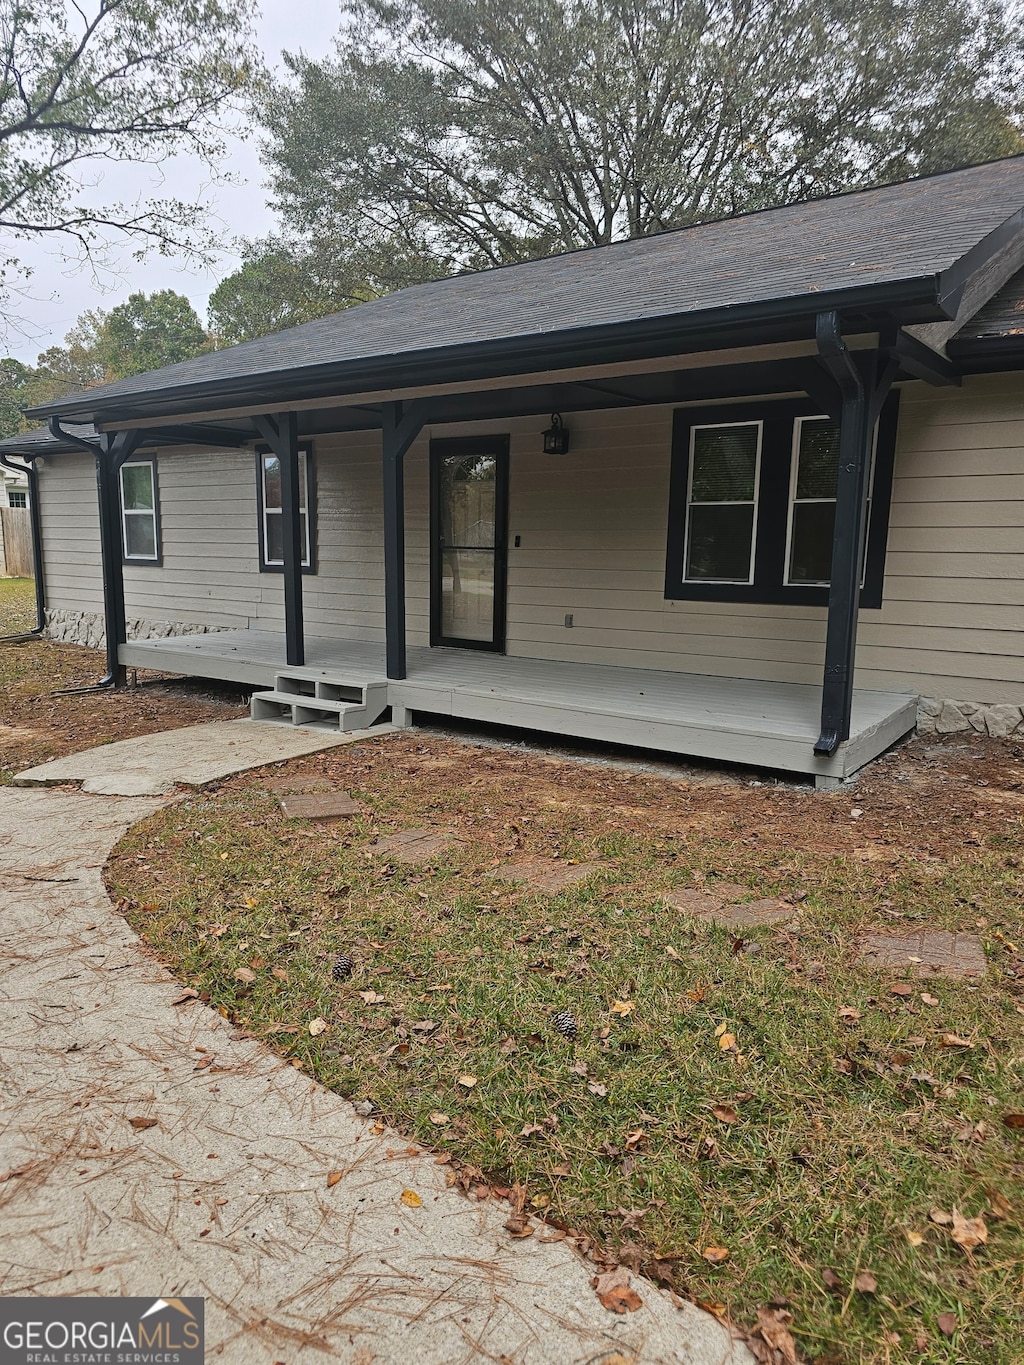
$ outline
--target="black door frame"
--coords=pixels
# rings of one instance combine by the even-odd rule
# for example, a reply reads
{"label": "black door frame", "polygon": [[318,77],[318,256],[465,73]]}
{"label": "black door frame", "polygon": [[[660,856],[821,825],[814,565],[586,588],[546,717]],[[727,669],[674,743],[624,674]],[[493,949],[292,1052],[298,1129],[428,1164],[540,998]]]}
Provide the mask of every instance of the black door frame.
{"label": "black door frame", "polygon": [[[430,646],[466,648],[504,653],[506,645],[506,615],[508,539],[509,438],[506,434],[475,437],[436,438],[430,443]],[[496,461],[494,564],[494,606],[492,640],[484,641],[445,636],[442,631],[441,597],[442,593],[442,572],[441,489],[440,470],[442,460],[459,455],[479,455],[493,457]]]}

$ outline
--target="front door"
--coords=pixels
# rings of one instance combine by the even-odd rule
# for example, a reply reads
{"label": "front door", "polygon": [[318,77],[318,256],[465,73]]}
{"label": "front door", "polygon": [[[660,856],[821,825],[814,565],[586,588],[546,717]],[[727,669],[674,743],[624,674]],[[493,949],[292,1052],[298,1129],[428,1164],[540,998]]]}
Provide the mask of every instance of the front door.
{"label": "front door", "polygon": [[503,651],[505,646],[505,602],[507,539],[508,437],[439,439],[431,442],[431,644]]}

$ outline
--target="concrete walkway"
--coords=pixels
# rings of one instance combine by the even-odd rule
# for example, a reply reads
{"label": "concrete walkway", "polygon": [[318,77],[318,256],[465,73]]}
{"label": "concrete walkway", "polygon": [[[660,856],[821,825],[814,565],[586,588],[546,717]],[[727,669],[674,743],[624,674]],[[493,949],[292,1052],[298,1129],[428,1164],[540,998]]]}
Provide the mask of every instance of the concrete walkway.
{"label": "concrete walkway", "polygon": [[[713,1318],[689,1304],[679,1307],[653,1285],[634,1279],[644,1307],[622,1318],[603,1309],[591,1287],[592,1269],[563,1242],[512,1238],[504,1228],[508,1206],[475,1202],[446,1187],[445,1170],[430,1153],[414,1156],[396,1133],[377,1133],[345,1103],[195,1001],[176,1004],[182,992],[147,955],[105,894],[101,874],[109,850],[128,827],[171,800],[0,788],[0,911],[3,917],[0,1158],[0,1294],[206,1296],[208,1359],[238,1365],[338,1360],[354,1365],[425,1365],[483,1361],[552,1365],[625,1360],[640,1365],[747,1365],[753,1358]],[[416,1191],[422,1207],[403,1205],[406,1190]]]}

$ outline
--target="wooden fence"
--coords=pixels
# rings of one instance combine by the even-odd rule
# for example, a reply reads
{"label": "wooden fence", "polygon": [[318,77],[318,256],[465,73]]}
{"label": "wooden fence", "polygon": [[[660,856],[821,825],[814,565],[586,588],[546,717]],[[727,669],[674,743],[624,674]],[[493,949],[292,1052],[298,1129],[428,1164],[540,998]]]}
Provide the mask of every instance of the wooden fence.
{"label": "wooden fence", "polygon": [[1,571],[9,577],[31,577],[34,572],[29,509],[0,507],[0,551],[2,555]]}

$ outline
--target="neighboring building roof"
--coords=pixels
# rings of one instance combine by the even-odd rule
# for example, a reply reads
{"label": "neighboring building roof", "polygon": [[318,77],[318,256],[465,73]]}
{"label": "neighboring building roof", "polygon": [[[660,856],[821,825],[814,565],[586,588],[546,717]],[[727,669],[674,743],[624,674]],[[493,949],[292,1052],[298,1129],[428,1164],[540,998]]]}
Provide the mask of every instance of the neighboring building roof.
{"label": "neighboring building roof", "polygon": [[863,190],[417,286],[296,328],[47,404],[34,412],[103,420],[198,409],[201,403],[220,406],[283,402],[302,393],[343,392],[491,375],[573,361],[604,357],[583,352],[585,340],[670,338],[680,350],[687,336],[709,338],[725,327],[809,317],[833,306],[862,317],[898,309],[900,322],[937,320],[945,316],[942,303],[986,257],[985,241],[999,229],[1024,230],[1024,156],[874,189]]}

